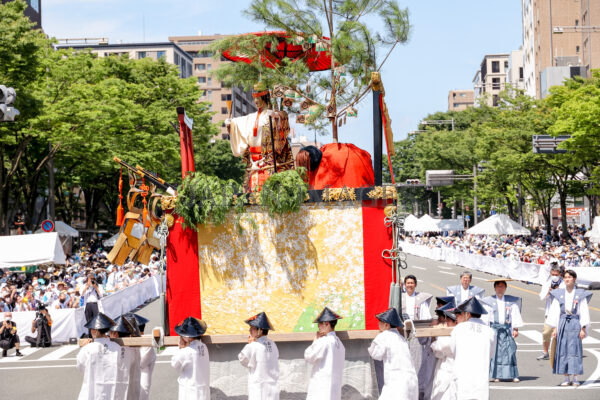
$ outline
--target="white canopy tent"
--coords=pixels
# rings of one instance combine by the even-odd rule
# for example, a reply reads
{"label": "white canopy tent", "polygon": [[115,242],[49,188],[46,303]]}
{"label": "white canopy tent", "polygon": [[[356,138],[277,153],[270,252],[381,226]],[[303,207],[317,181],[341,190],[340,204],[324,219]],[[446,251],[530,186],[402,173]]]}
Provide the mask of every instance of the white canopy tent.
{"label": "white canopy tent", "polygon": [[442,219],[436,221],[438,226],[439,227],[441,231],[464,231],[464,220],[462,219]]}
{"label": "white canopy tent", "polygon": [[29,265],[36,265],[48,263],[61,264],[65,264],[66,259],[58,232],[25,235],[3,236],[0,237],[0,268],[17,267]]}
{"label": "white canopy tent", "polygon": [[512,220],[505,214],[495,214],[474,226],[466,231],[467,234],[480,235],[531,235],[531,232],[526,228],[520,225],[516,222]]}
{"label": "white canopy tent", "polygon": [[[54,232],[57,232],[60,236],[75,237],[79,237],[79,231],[78,231],[62,221],[56,221],[55,224]],[[40,227],[35,233],[43,233],[43,231]]]}
{"label": "white canopy tent", "polygon": [[418,223],[419,219],[412,214],[409,214],[405,219],[403,228],[405,232],[410,232],[417,231],[418,229]]}
{"label": "white canopy tent", "polygon": [[600,243],[600,217],[596,215],[593,222],[592,229],[586,232],[585,237],[589,239],[591,242],[596,243]]}
{"label": "white canopy tent", "polygon": [[424,214],[418,221],[418,227],[419,227],[418,231],[423,232],[440,232],[441,230],[439,226],[437,221],[427,214]]}
{"label": "white canopy tent", "polygon": [[120,232],[119,232],[107,239],[102,242],[103,246],[108,247],[114,247],[118,238],[120,234]]}

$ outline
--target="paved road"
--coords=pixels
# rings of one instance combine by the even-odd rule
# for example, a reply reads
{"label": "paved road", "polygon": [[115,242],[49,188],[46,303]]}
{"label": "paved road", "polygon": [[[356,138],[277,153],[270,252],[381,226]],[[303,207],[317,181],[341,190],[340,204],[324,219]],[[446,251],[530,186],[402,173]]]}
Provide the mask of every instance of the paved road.
{"label": "paved road", "polygon": [[[562,376],[552,375],[548,361],[534,360],[541,352],[541,332],[543,320],[543,304],[537,296],[540,286],[511,281],[507,293],[523,297],[523,318],[526,324],[521,330],[518,339],[518,365],[522,381],[518,383],[491,383],[490,398],[496,400],[525,398],[529,400],[552,398],[580,400],[600,398],[600,292],[596,292],[591,304],[592,329],[589,337],[584,342],[584,374],[580,379],[585,384],[578,388],[561,388],[556,386],[562,381]],[[9,353],[9,357],[0,359],[0,385],[4,398],[44,398],[46,393],[52,393],[46,397],[71,399],[77,397],[82,381],[82,375],[75,367],[75,361],[78,350],[76,346],[63,345],[42,349],[23,348],[24,357],[18,358]],[[431,293],[436,296],[444,294],[446,286],[457,284],[463,268],[418,257],[408,256],[408,269],[403,271],[403,276],[409,273],[418,276],[419,284],[417,290]],[[167,399],[176,398],[177,388],[177,376],[169,364],[174,347],[159,355],[153,376],[151,399]],[[160,316],[157,300],[137,311],[151,320],[148,326],[157,326]],[[473,284],[484,287],[488,293],[492,294],[492,284],[484,281],[492,276],[484,273],[473,272]],[[226,398],[223,394],[213,391],[213,398]],[[282,395],[282,400],[288,399],[287,395]]]}

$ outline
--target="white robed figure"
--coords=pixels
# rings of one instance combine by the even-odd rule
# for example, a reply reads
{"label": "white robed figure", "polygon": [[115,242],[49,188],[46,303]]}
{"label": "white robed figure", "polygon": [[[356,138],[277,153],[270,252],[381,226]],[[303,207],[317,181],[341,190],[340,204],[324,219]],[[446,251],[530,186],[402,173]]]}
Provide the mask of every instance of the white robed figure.
{"label": "white robed figure", "polygon": [[[456,379],[454,373],[454,357],[451,346],[451,337],[447,336],[439,336],[431,345],[431,349],[437,359],[432,388],[431,400],[452,400],[456,399]],[[456,324],[456,316],[452,311],[455,306],[453,300],[435,310],[438,317],[438,327],[454,327]]]}
{"label": "white robed figure", "polygon": [[278,362],[279,356],[278,349],[275,343],[267,336],[269,331],[274,330],[266,314],[262,312],[244,321],[250,326],[249,331],[249,342],[242,350],[238,356],[240,363],[249,370],[248,381],[248,400],[279,400],[279,388],[278,384],[279,374],[279,367]]}
{"label": "white robed figure", "polygon": [[173,356],[171,360],[171,366],[176,369],[179,373],[178,381],[179,385],[179,400],[210,400],[210,378],[209,357],[208,350],[205,344],[200,341],[200,337],[206,332],[207,326],[204,321],[191,317],[189,317],[174,327],[175,332],[180,336],[179,349]]}
{"label": "white robed figure", "polygon": [[408,400],[417,400],[419,396],[417,375],[413,366],[407,342],[400,334],[396,328],[404,327],[395,308],[390,308],[384,312],[376,315],[376,317],[379,321],[379,328],[380,332],[373,341],[368,349],[369,353],[373,359],[383,361],[384,375],[384,383],[379,400],[403,399]]}
{"label": "white robed figure", "polygon": [[489,373],[490,359],[493,353],[495,345],[495,332],[481,320],[481,315],[487,314],[485,309],[476,297],[472,297],[458,306],[455,310],[458,324],[451,333],[451,350],[455,360],[455,372],[457,388],[457,400],[489,400]]}
{"label": "white robed figure", "polygon": [[[117,386],[115,396],[116,399],[138,400],[140,396],[140,377],[141,373],[140,366],[140,352],[139,348],[122,346],[120,351],[124,361],[118,368],[117,379]],[[127,313],[118,317],[115,321],[115,325],[110,328],[110,338],[138,337],[141,335],[136,319],[132,313]]]}
{"label": "white robed figure", "polygon": [[116,343],[112,342],[105,336],[111,326],[115,325],[114,321],[102,313],[99,313],[84,326],[92,333],[93,342],[84,345],[79,352],[77,356],[77,369],[84,374],[82,386],[78,398],[80,400],[95,400],[112,399],[116,398],[115,394],[117,379],[117,374],[120,364],[125,362],[120,350],[122,348]]}
{"label": "white robed figure", "polygon": [[153,347],[142,347],[140,350],[140,372],[141,370],[140,379],[140,400],[147,400],[150,398],[149,393],[150,393],[151,381],[152,375],[156,360],[156,353]]}
{"label": "white robed figure", "polygon": [[334,329],[337,322],[341,317],[326,307],[313,323],[318,323],[319,330],[313,343],[305,350],[304,357],[307,363],[312,364],[312,369],[307,394],[307,400],[340,400],[345,357],[345,347],[336,335]]}
{"label": "white robed figure", "polygon": [[488,281],[494,282],[494,288],[496,295],[490,296],[483,299],[484,306],[487,312],[483,319],[496,333],[496,344],[494,354],[490,362],[490,378],[496,381],[503,380],[512,380],[519,383],[519,377],[516,354],[517,346],[514,339],[518,336],[518,329],[524,325],[520,314],[522,299],[515,296],[505,295],[507,287],[507,282],[513,279],[499,278]]}

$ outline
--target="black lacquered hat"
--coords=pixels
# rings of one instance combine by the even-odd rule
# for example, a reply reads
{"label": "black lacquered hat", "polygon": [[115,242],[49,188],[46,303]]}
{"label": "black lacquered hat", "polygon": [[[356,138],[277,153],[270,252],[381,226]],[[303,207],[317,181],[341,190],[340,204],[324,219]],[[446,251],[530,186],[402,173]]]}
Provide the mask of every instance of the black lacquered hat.
{"label": "black lacquered hat", "polygon": [[341,319],[343,318],[331,310],[327,307],[325,307],[318,317],[312,322],[314,323],[323,322],[327,322]]}
{"label": "black lacquered hat", "polygon": [[185,337],[198,337],[202,335],[207,331],[207,325],[203,320],[192,317],[188,317],[174,327],[175,332],[180,336]]}
{"label": "black lacquered hat", "polygon": [[393,327],[402,327],[404,326],[396,309],[394,308],[389,308],[389,309],[381,313],[377,314],[375,316],[379,321],[390,324]]}
{"label": "black lacquered hat", "polygon": [[456,315],[454,314],[454,310],[455,308],[453,303],[448,303],[436,309],[435,311],[437,314],[441,314],[453,320],[456,320]]}
{"label": "black lacquered hat", "polygon": [[255,327],[259,329],[268,330],[274,330],[274,329],[272,325],[265,312],[260,312],[260,313],[253,316],[246,320],[244,321],[249,325]]}
{"label": "black lacquered hat", "polygon": [[115,321],[115,325],[109,329],[112,331],[120,333],[129,334],[133,336],[140,336],[140,331],[137,322],[134,317],[130,314],[125,314],[118,317]]}
{"label": "black lacquered hat", "polygon": [[479,300],[475,297],[472,297],[457,306],[454,312],[456,314],[467,312],[474,314],[481,314],[479,315],[487,314],[487,312]]}
{"label": "black lacquered hat", "polygon": [[147,324],[150,321],[138,314],[130,313],[125,314],[128,316],[130,316],[130,315],[134,317],[138,325],[139,326]]}
{"label": "black lacquered hat", "polygon": [[110,328],[115,325],[115,321],[114,321],[103,313],[99,313],[89,321],[83,326],[88,329],[97,329],[97,330],[101,329]]}
{"label": "black lacquered hat", "polygon": [[436,297],[436,301],[437,303],[441,303],[442,305],[447,304],[451,302],[454,303],[455,301],[455,300],[454,296],[443,296],[439,297]]}

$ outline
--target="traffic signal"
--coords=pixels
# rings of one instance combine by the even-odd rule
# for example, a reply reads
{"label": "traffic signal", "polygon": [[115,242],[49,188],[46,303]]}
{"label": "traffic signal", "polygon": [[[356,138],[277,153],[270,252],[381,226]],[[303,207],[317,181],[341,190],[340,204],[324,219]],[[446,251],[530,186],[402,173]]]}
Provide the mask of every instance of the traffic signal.
{"label": "traffic signal", "polygon": [[407,179],[406,182],[407,185],[419,185],[421,184],[420,179]]}
{"label": "traffic signal", "polygon": [[16,93],[15,89],[11,87],[7,87],[3,85],[0,85],[0,122],[14,121],[14,118],[21,113],[15,108],[11,106],[14,102],[16,98]]}

